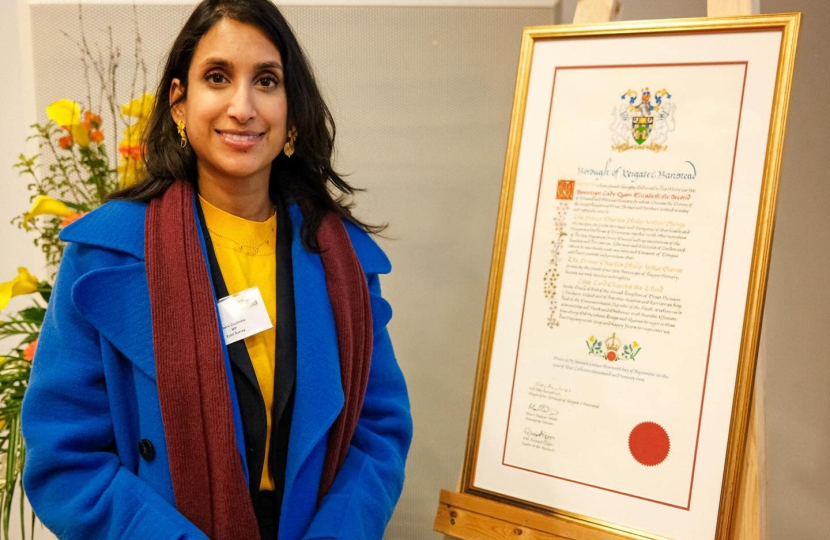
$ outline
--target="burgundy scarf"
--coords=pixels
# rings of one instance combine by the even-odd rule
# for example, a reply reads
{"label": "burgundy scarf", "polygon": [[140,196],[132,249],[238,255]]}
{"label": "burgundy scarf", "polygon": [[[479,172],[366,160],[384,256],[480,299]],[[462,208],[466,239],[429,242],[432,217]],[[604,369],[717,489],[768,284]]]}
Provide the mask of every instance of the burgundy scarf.
{"label": "burgundy scarf", "polygon": [[[173,183],[162,196],[151,200],[146,211],[145,234],[145,254],[152,315],[152,325],[158,390],[176,508],[212,540],[258,539],[259,531],[235,438],[232,404],[212,290],[194,213],[192,188],[188,182],[180,180]],[[337,334],[342,384],[345,400],[343,409],[330,430],[318,500],[326,494],[346,456],[360,413],[368,381],[373,336],[370,300],[365,276],[340,217],[330,211],[316,232]]]}

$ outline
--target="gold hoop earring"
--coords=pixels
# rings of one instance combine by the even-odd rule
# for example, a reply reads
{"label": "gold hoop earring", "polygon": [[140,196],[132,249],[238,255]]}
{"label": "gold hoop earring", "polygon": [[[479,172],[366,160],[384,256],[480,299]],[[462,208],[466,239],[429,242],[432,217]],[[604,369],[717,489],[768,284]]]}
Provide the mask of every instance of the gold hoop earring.
{"label": "gold hoop earring", "polygon": [[180,146],[182,150],[187,146],[187,138],[185,128],[185,122],[181,120],[177,122],[177,127],[178,133],[181,138],[181,142]]}
{"label": "gold hoop earring", "polygon": [[284,146],[284,152],[286,156],[290,158],[294,154],[295,148],[295,142],[298,134],[296,126],[292,126],[288,133],[288,140]]}

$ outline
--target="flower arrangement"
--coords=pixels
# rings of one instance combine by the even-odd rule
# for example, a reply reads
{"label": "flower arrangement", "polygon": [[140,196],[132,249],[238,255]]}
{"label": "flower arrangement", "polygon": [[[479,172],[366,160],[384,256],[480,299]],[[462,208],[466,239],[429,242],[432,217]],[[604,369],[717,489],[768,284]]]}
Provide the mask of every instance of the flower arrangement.
{"label": "flower arrangement", "polygon": [[[82,37],[78,43],[91,103],[90,69],[97,73],[102,95],[106,96],[114,129],[124,125],[123,137],[115,151],[108,151],[102,116],[70,99],[57,100],[46,108],[48,123],[31,125],[34,132],[28,139],[36,141],[39,152],[29,157],[21,153],[15,166],[20,176],[29,179],[30,209],[12,219],[11,223],[35,235],[34,243],[44,254],[51,279],[41,281],[26,268],[19,267],[17,276],[0,283],[0,341],[13,343],[7,353],[0,357],[0,518],[4,539],[8,540],[13,498],[19,487],[22,536],[26,538],[22,476],[26,452],[21,432],[20,411],[36,352],[38,340],[64,247],[58,236],[63,228],[103,203],[114,190],[132,185],[144,175],[142,137],[154,105],[154,97],[144,92],[124,105],[118,106],[114,90],[119,51],[111,45],[108,65],[101,55],[93,55],[84,36],[82,14],[79,7]],[[141,57],[141,40],[136,31],[135,72],[133,76],[133,96],[138,73],[144,70],[146,90],[146,68]],[[5,312],[11,297],[30,296],[30,305],[15,312]],[[33,538],[35,517],[32,512],[30,532]]]}
{"label": "flower arrangement", "polygon": [[[110,164],[104,143],[101,117],[70,100],[55,101],[47,109],[49,123],[33,125],[39,148],[48,152],[52,162],[44,169],[40,167],[41,153],[31,157],[21,155],[15,166],[23,176],[29,177],[32,204],[28,211],[12,219],[12,223],[37,235],[33,243],[43,251],[48,265],[56,271],[64,248],[58,236],[61,229],[103,203],[107,195],[118,188],[130,185],[143,175],[141,135],[153,107],[153,96],[145,94],[121,107],[122,116],[137,120],[124,130],[124,137],[119,146],[120,162],[115,168]],[[13,296],[32,295],[32,305],[14,313],[0,315],[0,338],[17,338],[17,343],[8,354],[0,357],[0,507],[5,537],[8,538],[9,514],[14,493],[18,486],[22,488],[21,472],[25,458],[25,450],[20,428],[20,410],[37,346],[37,342],[52,288],[50,282],[36,278],[25,267],[19,267],[17,277],[0,284],[0,310],[4,310]]]}

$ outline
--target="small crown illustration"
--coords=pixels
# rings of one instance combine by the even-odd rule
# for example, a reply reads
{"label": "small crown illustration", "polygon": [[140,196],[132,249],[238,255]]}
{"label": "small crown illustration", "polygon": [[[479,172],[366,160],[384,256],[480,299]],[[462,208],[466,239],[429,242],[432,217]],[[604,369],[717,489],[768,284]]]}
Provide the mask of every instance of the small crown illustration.
{"label": "small crown illustration", "polygon": [[616,334],[613,332],[612,336],[605,341],[605,346],[608,351],[616,351],[620,348],[621,344],[620,340],[616,338]]}

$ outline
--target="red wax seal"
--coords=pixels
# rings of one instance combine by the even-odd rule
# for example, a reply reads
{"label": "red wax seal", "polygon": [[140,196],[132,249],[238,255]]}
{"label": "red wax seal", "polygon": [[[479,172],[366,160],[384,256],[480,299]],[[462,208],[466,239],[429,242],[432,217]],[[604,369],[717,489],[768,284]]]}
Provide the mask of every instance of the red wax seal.
{"label": "red wax seal", "polygon": [[670,448],[670,440],[668,435],[664,428],[658,424],[653,422],[643,422],[634,427],[629,436],[629,448],[634,459],[643,465],[648,466],[654,466],[663,462],[668,455]]}
{"label": "red wax seal", "polygon": [[607,360],[611,361],[615,361],[616,357],[616,353],[613,351],[609,351],[606,356]]}

